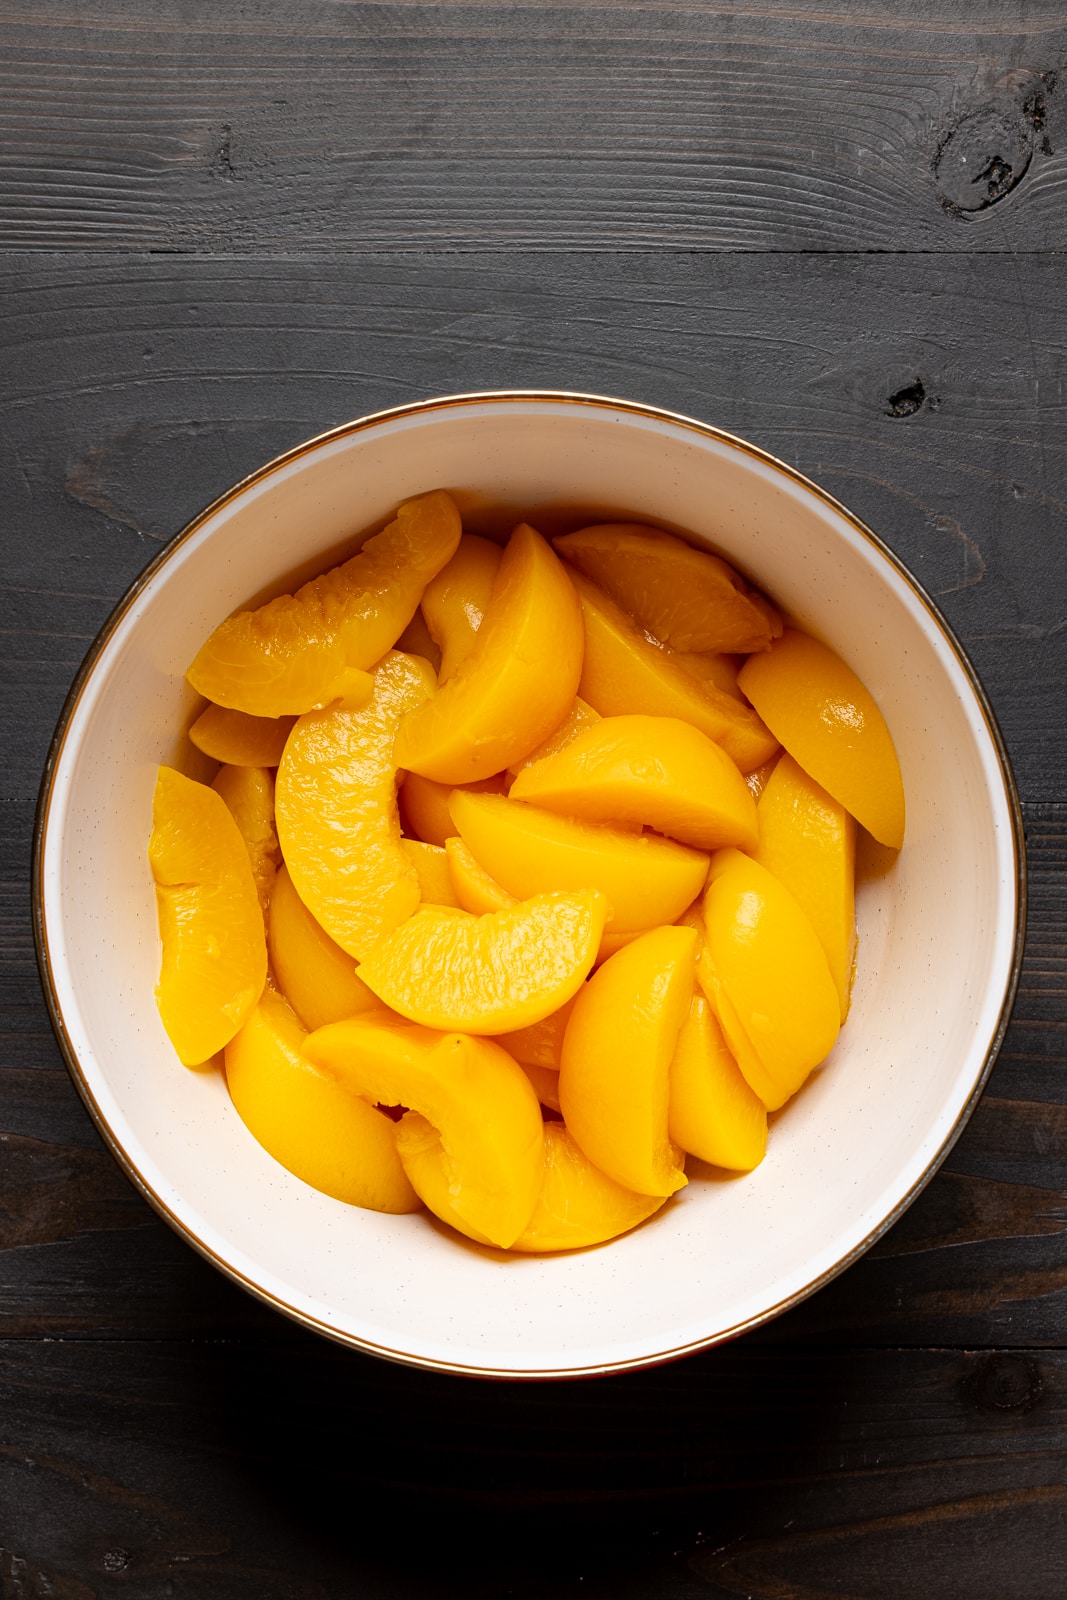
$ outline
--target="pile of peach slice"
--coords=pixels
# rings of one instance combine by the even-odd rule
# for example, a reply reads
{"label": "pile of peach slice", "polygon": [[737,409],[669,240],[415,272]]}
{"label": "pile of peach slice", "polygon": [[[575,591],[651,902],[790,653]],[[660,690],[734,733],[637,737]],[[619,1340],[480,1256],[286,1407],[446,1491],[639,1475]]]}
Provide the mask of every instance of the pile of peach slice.
{"label": "pile of peach slice", "polygon": [[792,627],[724,561],[659,528],[633,524],[588,526],[549,542],[521,523],[503,546],[464,531],[453,499],[441,489],[410,501],[350,559],[292,593],[223,621],[202,647],[187,676],[209,702],[189,731],[193,744],[221,765],[210,787],[163,767],[157,782],[150,860],[157,887],[163,959],[156,999],[179,1059],[196,1066],[222,1053],[231,1098],[247,1129],[289,1171],[339,1201],[389,1213],[427,1209],[478,1244],[530,1253],[600,1244],[644,1222],[687,1183],[686,1159],[744,1173],[764,1159],[769,1120],[831,1051],[848,1010],[855,952],[854,867],[857,822],[894,850],[903,842],[904,796],[891,736],[870,694],[832,649]]}

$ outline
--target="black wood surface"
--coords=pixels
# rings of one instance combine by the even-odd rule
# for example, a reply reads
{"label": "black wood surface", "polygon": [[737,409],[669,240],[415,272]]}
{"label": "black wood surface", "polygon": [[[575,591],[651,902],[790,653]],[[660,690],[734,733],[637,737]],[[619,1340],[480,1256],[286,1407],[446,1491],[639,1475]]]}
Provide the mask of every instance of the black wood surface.
{"label": "black wood surface", "polygon": [[[1067,582],[1067,414],[1062,373],[1067,340],[1067,8],[1024,0],[775,0],[361,5],[339,0],[18,0],[0,12],[0,497],[3,530],[0,817],[0,1598],[302,1600],[617,1596],[629,1600],[1059,1600],[1067,1591]],[[943,1170],[885,1240],[831,1287],[753,1337],[658,1372],[538,1389],[432,1377],[352,1355],[302,1334],[233,1288],[176,1239],[134,1194],[101,1145],[63,1069],[40,998],[29,933],[28,851],[39,768],[65,691],[96,628],[148,558],[203,503],[273,453],[336,422],[397,401],[470,388],[544,385],[617,393],[692,413],[753,439],[814,476],[866,518],[934,591],[983,675],[1014,757],[1026,814],[1033,912],[1019,1004],[986,1096]]]}

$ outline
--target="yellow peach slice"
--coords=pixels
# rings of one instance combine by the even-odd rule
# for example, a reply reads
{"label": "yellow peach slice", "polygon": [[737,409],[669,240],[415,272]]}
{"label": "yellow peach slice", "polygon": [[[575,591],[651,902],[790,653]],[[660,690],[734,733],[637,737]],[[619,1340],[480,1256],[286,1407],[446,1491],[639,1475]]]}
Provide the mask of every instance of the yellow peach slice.
{"label": "yellow peach slice", "polygon": [[559,1080],[560,1105],[567,1126],[586,1157],[622,1187],[641,1194],[667,1197],[685,1184],[683,1155],[669,1140],[669,1069],[693,993],[696,935],[689,928],[663,927],[647,932],[605,963],[579,994],[565,1032]]}
{"label": "yellow peach slice", "polygon": [[429,634],[441,650],[440,681],[446,681],[469,652],[488,606],[502,555],[501,547],[485,539],[464,534],[450,560],[427,585],[422,598],[421,608]]}
{"label": "yellow peach slice", "polygon": [[454,890],[446,853],[443,847],[402,838],[401,847],[405,855],[414,867],[418,878],[421,903],[443,906],[461,907],[461,903]]}
{"label": "yellow peach slice", "polygon": [[626,821],[643,824],[684,843],[708,850],[729,844],[753,850],[758,839],[755,804],[737,767],[725,752],[692,725],[675,718],[633,715],[605,717],[576,735],[566,748],[524,769],[515,779],[509,797],[590,822]]}
{"label": "yellow peach slice", "polygon": [[531,528],[523,524],[514,531],[503,554],[489,604],[469,652],[430,701],[403,719],[396,740],[397,765],[444,783],[463,784],[492,776],[528,754],[560,723],[575,697],[581,670],[582,626],[578,601],[566,572],[548,544]]}
{"label": "yellow peach slice", "polygon": [[766,762],[778,747],[778,741],[750,708],[712,683],[698,681],[668,654],[648,639],[618,605],[579,573],[571,574],[580,598],[585,630],[585,649],[578,693],[603,716],[634,714],[677,717],[692,724],[726,751],[744,773]]}
{"label": "yellow peach slice", "polygon": [[420,607],[416,611],[411,621],[396,640],[396,648],[412,654],[420,655],[430,662],[436,674],[440,674],[441,652],[428,629]]}
{"label": "yellow peach slice", "polygon": [[582,529],[555,539],[555,547],[566,559],[602,588],[647,631],[676,650],[687,652],[716,651],[746,652],[763,650],[783,629],[775,608],[743,582],[739,574],[719,557],[693,547],[660,529],[636,524],[605,524]]}
{"label": "yellow peach slice", "polygon": [[403,1166],[417,1193],[433,1210],[436,1193],[443,1193],[468,1232],[479,1239],[507,1248],[529,1222],[540,1186],[543,1157],[543,1124],[537,1098],[526,1076],[506,1052],[490,1040],[434,1030],[396,1019],[363,1017],[323,1028],[305,1040],[304,1053],[317,1065],[334,1073],[340,1082],[372,1103],[397,1104],[410,1108],[397,1127],[397,1146]]}
{"label": "yellow peach slice", "polygon": [[674,663],[703,683],[710,683],[719,690],[739,700],[743,699],[737,680],[741,662],[739,657],[733,653],[667,651]]}
{"label": "yellow peach slice", "polygon": [[559,1073],[564,1034],[575,1002],[573,998],[558,1010],[531,1026],[498,1035],[497,1040],[523,1067],[537,1067]]}
{"label": "yellow peach slice", "polygon": [[368,669],[390,649],[413,616],[426,584],[452,556],[461,536],[460,516],[450,496],[440,489],[402,504],[394,521],[372,538],[350,560],[254,611],[241,612],[222,623],[202,647],[187,674],[188,681],[210,701],[269,718],[302,713],[327,705],[339,693],[338,684],[348,673],[346,693],[354,695],[352,671]]}
{"label": "yellow peach slice", "polygon": [[407,1213],[419,1209],[419,1200],[403,1170],[396,1146],[396,1124],[302,1054],[306,1032],[285,999],[268,988],[236,1037],[225,1047],[226,1080],[235,1108],[250,1132],[274,1159],[300,1179],[333,1198],[378,1212]]}
{"label": "yellow peach slice", "polygon": [[602,1243],[634,1228],[666,1204],[666,1197],[637,1194],[619,1185],[588,1160],[564,1123],[547,1123],[544,1130],[544,1176],[532,1216],[522,1233],[512,1242],[511,1249],[528,1253],[552,1252],[582,1248]]}
{"label": "yellow peach slice", "polygon": [[214,760],[231,766],[276,767],[281,758],[285,743],[296,717],[260,717],[210,703],[189,729],[189,738],[194,745]]}
{"label": "yellow peach slice", "polygon": [[451,836],[445,843],[446,858],[456,899],[463,909],[476,915],[512,909],[520,902],[500,886],[479,864],[461,838]]}
{"label": "yellow peach slice", "polygon": [[235,1035],[257,1002],[266,978],[266,950],[262,915],[246,844],[221,795],[172,769],[160,767],[155,788],[149,860],[154,880],[162,948],[162,966],[155,995],[162,1023],[181,1061],[188,1066],[205,1063]]}
{"label": "yellow peach slice", "polygon": [[742,689],[795,761],[883,844],[898,850],[904,841],[905,801],[899,764],[888,727],[872,696],[851,669],[829,647],[798,631],[788,628],[766,656],[750,658],[738,676]]}
{"label": "yellow peach slice", "polygon": [[781,751],[767,762],[745,776],[745,782],[757,805],[780,757]]}
{"label": "yellow peach slice", "polygon": [[398,722],[406,712],[429,698],[433,691],[433,671],[423,658],[390,651],[372,672],[373,700],[360,710],[334,709],[306,714],[294,727],[278,770],[276,789],[277,826],[284,856],[298,894],[333,940],[357,959],[413,912],[421,899],[417,872],[402,849],[397,804],[393,745]]}
{"label": "yellow peach slice", "polygon": [[822,945],[839,995],[842,1022],[848,1013],[856,943],[854,878],[855,874],[855,822],[852,816],[786,754],[778,763],[758,802],[759,844],[753,856],[790,891],[810,921]]}
{"label": "yellow peach slice", "polygon": [[553,1013],[576,993],[593,964],[606,914],[606,901],[594,891],[538,895],[509,910],[477,916],[443,907],[425,906],[371,950],[360,966],[360,976],[387,1006],[410,1020],[435,1028],[489,1036],[526,1027]]}
{"label": "yellow peach slice", "polygon": [[[455,785],[440,783],[412,772],[403,775],[399,798],[401,816],[407,832],[422,842],[443,847],[455,831],[448,807]],[[471,792],[506,793],[505,775],[501,773],[466,786]]]}
{"label": "yellow peach slice", "polygon": [[509,893],[521,900],[552,890],[599,889],[613,908],[608,928],[611,933],[629,933],[672,921],[699,893],[707,873],[707,855],[669,840],[575,820],[504,797],[454,793],[450,808],[457,831],[481,867]]}
{"label": "yellow peach slice", "polygon": [[354,960],[331,939],[300,899],[284,865],[275,879],[268,915],[268,946],[275,980],[282,993],[308,1030],[370,1010],[380,1009],[381,1002],[358,977]]}
{"label": "yellow peach slice", "polygon": [[520,1066],[529,1079],[541,1105],[559,1114],[560,1108],[558,1093],[558,1070],[521,1062]]}
{"label": "yellow peach slice", "polygon": [[513,781],[517,774],[533,763],[553,755],[566,748],[578,734],[599,720],[599,713],[577,696],[569,711],[557,728],[534,750],[526,757],[509,768],[508,775]]}
{"label": "yellow peach slice", "polygon": [[704,994],[695,994],[691,1002],[689,1014],[680,1031],[670,1071],[669,1131],[671,1140],[689,1154],[716,1166],[739,1171],[751,1170],[764,1158],[767,1140],[767,1108],[749,1086],[724,1041],[721,1029]]}
{"label": "yellow peach slice", "polygon": [[840,1003],[825,955],[813,927],[793,896],[761,865],[734,849],[724,849],[713,856],[704,906],[705,942],[698,973],[730,1048],[750,1086],[770,1111],[784,1104],[832,1049],[840,1028]]}
{"label": "yellow peach slice", "polygon": [[281,856],[275,824],[275,785],[271,770],[261,767],[227,765],[220,768],[211,786],[222,797],[235,820],[245,842],[261,907],[266,914]]}

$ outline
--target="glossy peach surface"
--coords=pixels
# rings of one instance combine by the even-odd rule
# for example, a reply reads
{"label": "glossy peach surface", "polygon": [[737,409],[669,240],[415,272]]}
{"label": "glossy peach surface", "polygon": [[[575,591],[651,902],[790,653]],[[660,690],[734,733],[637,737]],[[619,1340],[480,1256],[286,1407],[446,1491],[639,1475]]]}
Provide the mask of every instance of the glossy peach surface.
{"label": "glossy peach surface", "polygon": [[194,1066],[208,1060],[235,1035],[258,1000],[266,978],[266,951],[262,914],[247,849],[237,824],[220,794],[168,767],[160,767],[155,785],[152,830],[148,851],[155,892],[163,959],[155,992],[159,1015],[181,1062]]}
{"label": "glossy peach surface", "polygon": [[442,569],[426,586],[420,608],[430,636],[440,651],[439,680],[451,677],[460,662],[469,652],[487,609],[502,556],[502,547],[474,535],[463,534],[454,554]]}
{"label": "glossy peach surface", "polygon": [[[455,831],[449,809],[449,803],[455,786],[426,778],[415,772],[408,772],[403,775],[399,798],[401,817],[407,833],[426,843],[443,847]],[[473,792],[504,793],[506,789],[504,774],[498,774],[486,779],[464,786]]]}
{"label": "glossy peach surface", "polygon": [[766,655],[749,659],[739,675],[739,685],[797,763],[838,801],[881,843],[898,850],[904,841],[905,797],[898,758],[886,722],[867,687],[834,651],[808,635],[789,628]]}
{"label": "glossy peach surface", "polygon": [[691,1001],[689,1013],[681,1028],[670,1070],[669,1132],[671,1140],[689,1154],[712,1165],[742,1172],[754,1169],[764,1157],[767,1143],[767,1118],[765,1106],[746,1081],[724,1040],[721,1028],[705,996],[698,991]]}
{"label": "glossy peach surface", "polygon": [[625,1233],[658,1211],[667,1202],[665,1197],[637,1194],[621,1186],[596,1167],[585,1155],[564,1124],[550,1121],[544,1128],[544,1174],[533,1213],[522,1233],[512,1242],[511,1249],[526,1253],[553,1252],[597,1245]]}
{"label": "glossy peach surface", "polygon": [[358,977],[355,960],[330,938],[300,898],[284,865],[275,879],[268,915],[268,947],[276,984],[308,1030],[381,1006],[377,998]]}
{"label": "glossy peach surface", "polygon": [[405,1213],[418,1209],[418,1198],[405,1175],[396,1149],[396,1125],[302,1053],[306,1030],[282,996],[267,988],[240,1032],[225,1049],[226,1080],[233,1103],[250,1132],[276,1160],[302,1180],[338,1200],[380,1212]]}
{"label": "glossy peach surface", "polygon": [[261,717],[210,703],[189,728],[189,738],[196,747],[214,760],[234,766],[275,767],[280,760],[285,743],[296,717]]}
{"label": "glossy peach surface", "polygon": [[486,613],[468,653],[430,701],[404,719],[396,741],[397,765],[441,782],[460,784],[489,777],[529,754],[561,722],[577,692],[582,656],[582,627],[578,602],[568,576],[548,544],[531,528],[524,524],[514,531],[504,552]]}
{"label": "glossy peach surface", "polygon": [[193,687],[211,701],[264,717],[304,713],[327,704],[339,693],[343,681],[348,698],[355,700],[358,671],[369,669],[391,648],[417,608],[425,584],[453,554],[461,534],[460,518],[450,495],[436,490],[401,505],[394,520],[348,561],[254,611],[242,611],[221,624],[198,652],[186,676]]}
{"label": "glossy peach surface", "polygon": [[693,992],[696,935],[688,928],[660,927],[644,935],[606,961],[580,993],[567,1024],[561,1056],[558,1097],[567,1127],[586,1157],[623,1188],[645,1195],[667,1197],[685,1184],[684,1157],[668,1136],[670,1065]]}
{"label": "glossy peach surface", "polygon": [[212,787],[223,799],[238,825],[247,849],[259,900],[266,915],[281,857],[275,822],[275,787],[273,774],[268,768],[248,766],[222,766],[213,781]]}

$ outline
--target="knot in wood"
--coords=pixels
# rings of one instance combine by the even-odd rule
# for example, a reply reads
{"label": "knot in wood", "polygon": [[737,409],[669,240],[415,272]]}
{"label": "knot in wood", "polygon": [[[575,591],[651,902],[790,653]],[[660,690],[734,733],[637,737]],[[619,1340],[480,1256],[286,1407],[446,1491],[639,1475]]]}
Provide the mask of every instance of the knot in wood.
{"label": "knot in wood", "polygon": [[886,402],[886,414],[895,418],[901,418],[913,415],[922,407],[926,399],[926,390],[921,380],[917,377],[912,384],[904,386],[889,396]]}
{"label": "knot in wood", "polygon": [[954,126],[941,141],[933,161],[933,171],[943,207],[952,214],[968,214],[980,212],[1000,201],[1017,186],[1029,167],[1033,154],[1035,122],[1021,107],[1007,110],[989,104],[973,111]]}
{"label": "knot in wood", "polygon": [[1036,1404],[1042,1393],[1043,1383],[1035,1363],[1023,1356],[1012,1354],[994,1354],[983,1360],[966,1381],[966,1386],[976,1404],[983,1409],[1018,1412],[1029,1411]]}

